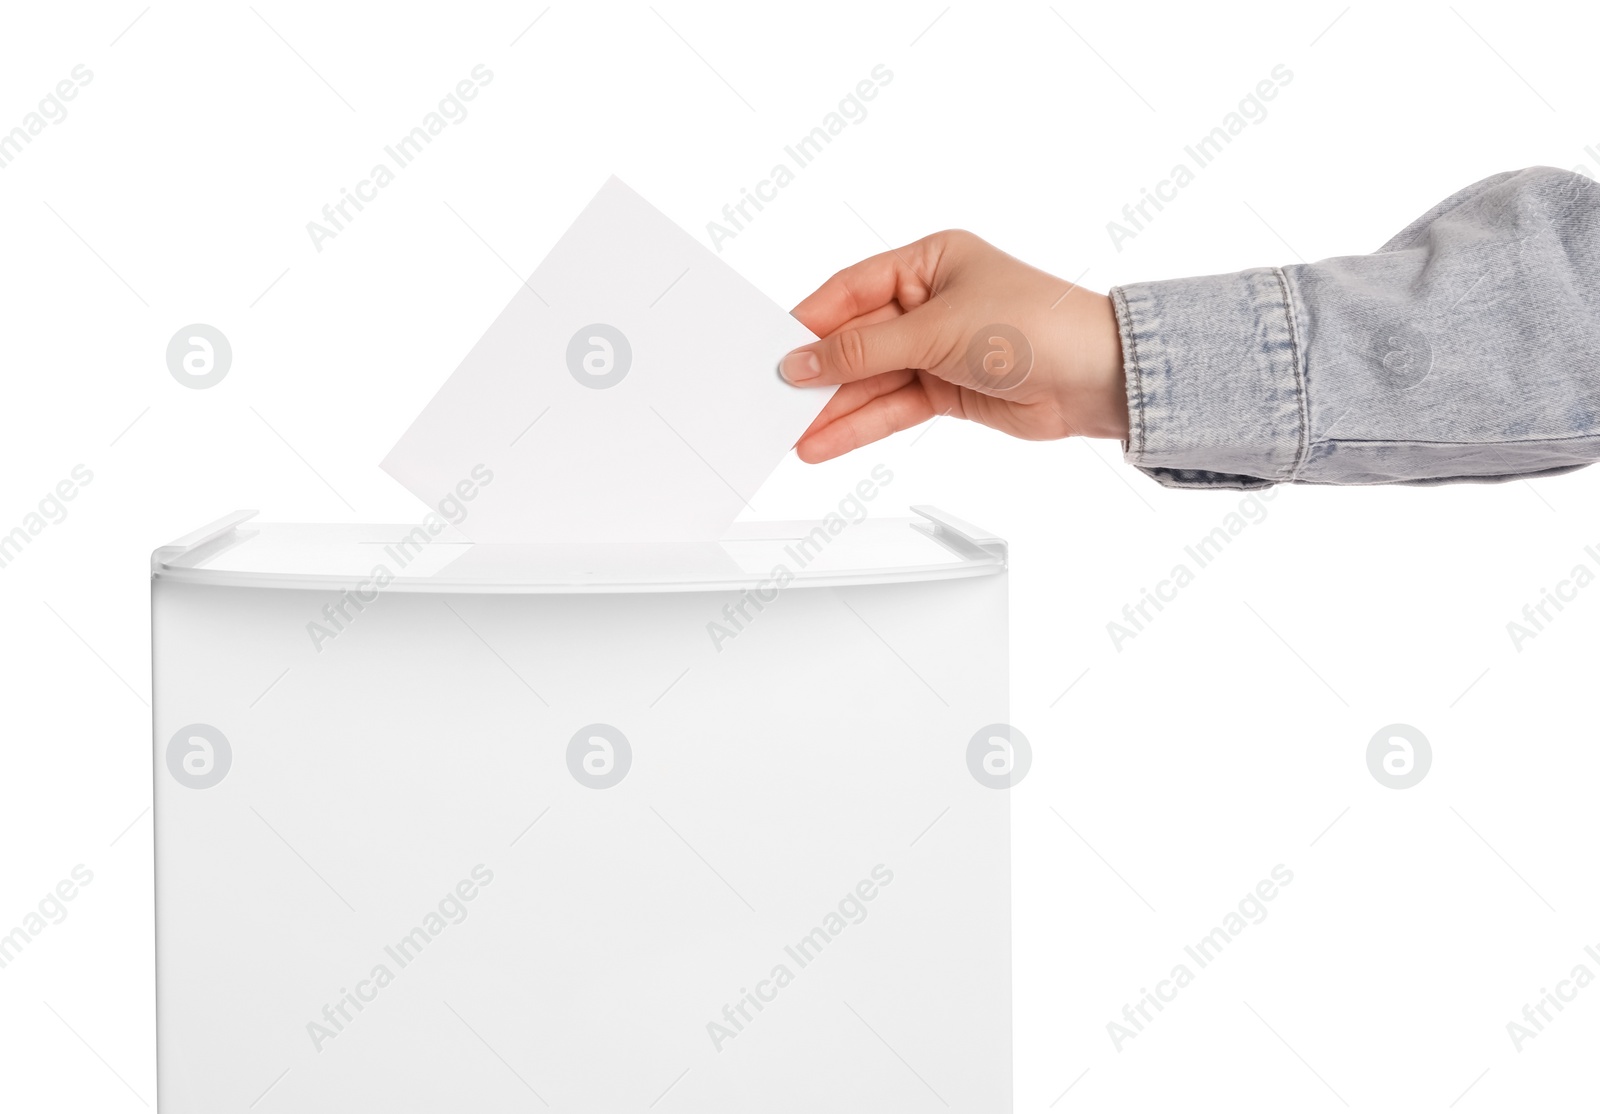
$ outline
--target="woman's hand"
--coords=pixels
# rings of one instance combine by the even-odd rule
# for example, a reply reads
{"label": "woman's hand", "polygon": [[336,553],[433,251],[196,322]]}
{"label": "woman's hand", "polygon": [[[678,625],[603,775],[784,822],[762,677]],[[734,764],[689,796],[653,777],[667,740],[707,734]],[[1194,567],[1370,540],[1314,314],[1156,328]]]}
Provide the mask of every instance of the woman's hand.
{"label": "woman's hand", "polygon": [[821,462],[943,414],[975,421],[1020,438],[1042,441],[1074,435],[1123,439],[1129,431],[1120,339],[1110,300],[1022,263],[967,231],[945,231],[841,270],[793,310],[794,316],[823,339],[792,351],[780,362],[783,376],[796,386],[842,385],[796,445],[801,460]]}

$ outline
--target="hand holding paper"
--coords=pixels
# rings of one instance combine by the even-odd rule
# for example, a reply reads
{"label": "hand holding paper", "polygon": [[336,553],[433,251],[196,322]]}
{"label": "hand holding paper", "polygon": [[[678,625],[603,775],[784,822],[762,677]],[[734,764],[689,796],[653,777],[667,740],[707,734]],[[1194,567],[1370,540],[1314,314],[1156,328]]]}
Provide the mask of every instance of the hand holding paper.
{"label": "hand holding paper", "polygon": [[942,414],[976,421],[1018,437],[1041,441],[1073,435],[1124,439],[1129,429],[1120,340],[1109,299],[1022,263],[967,232],[941,232],[900,249],[880,254],[839,272],[795,309],[795,317],[826,339],[797,348],[781,363],[786,378],[800,386],[842,385],[798,444],[800,458],[811,463],[829,459]]}

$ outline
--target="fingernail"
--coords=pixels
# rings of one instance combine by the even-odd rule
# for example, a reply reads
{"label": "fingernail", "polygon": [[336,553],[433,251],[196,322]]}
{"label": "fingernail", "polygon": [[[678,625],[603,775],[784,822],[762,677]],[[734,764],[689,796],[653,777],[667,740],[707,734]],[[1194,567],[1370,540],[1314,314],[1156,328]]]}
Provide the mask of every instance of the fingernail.
{"label": "fingernail", "polygon": [[820,374],[820,363],[814,352],[798,349],[787,354],[780,362],[780,371],[784,378],[791,383],[798,384],[817,378]]}

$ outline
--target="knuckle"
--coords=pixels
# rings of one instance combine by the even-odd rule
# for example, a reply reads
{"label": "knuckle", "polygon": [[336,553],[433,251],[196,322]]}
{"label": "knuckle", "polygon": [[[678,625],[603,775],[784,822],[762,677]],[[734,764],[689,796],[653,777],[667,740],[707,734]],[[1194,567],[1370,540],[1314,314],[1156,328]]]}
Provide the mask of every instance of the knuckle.
{"label": "knuckle", "polygon": [[836,356],[839,369],[850,378],[858,378],[864,376],[868,369],[867,346],[863,331],[857,327],[843,330],[836,338]]}
{"label": "knuckle", "polygon": [[964,353],[966,344],[965,339],[958,339],[948,327],[925,328],[919,339],[921,362],[919,366],[929,369],[950,369],[956,367],[960,356]]}

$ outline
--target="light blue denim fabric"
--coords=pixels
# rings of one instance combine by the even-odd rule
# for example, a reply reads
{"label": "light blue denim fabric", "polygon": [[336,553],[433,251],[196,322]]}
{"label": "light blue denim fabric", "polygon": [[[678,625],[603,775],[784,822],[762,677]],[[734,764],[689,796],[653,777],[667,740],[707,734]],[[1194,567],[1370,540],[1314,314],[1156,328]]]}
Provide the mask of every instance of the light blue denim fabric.
{"label": "light blue denim fabric", "polygon": [[1255,488],[1279,482],[1334,484],[1485,482],[1563,473],[1600,459],[1600,186],[1575,172],[1540,167],[1494,175],[1441,202],[1372,254],[1219,275],[1124,285],[1111,293],[1122,337],[1130,421],[1125,459],[1168,487]]}

